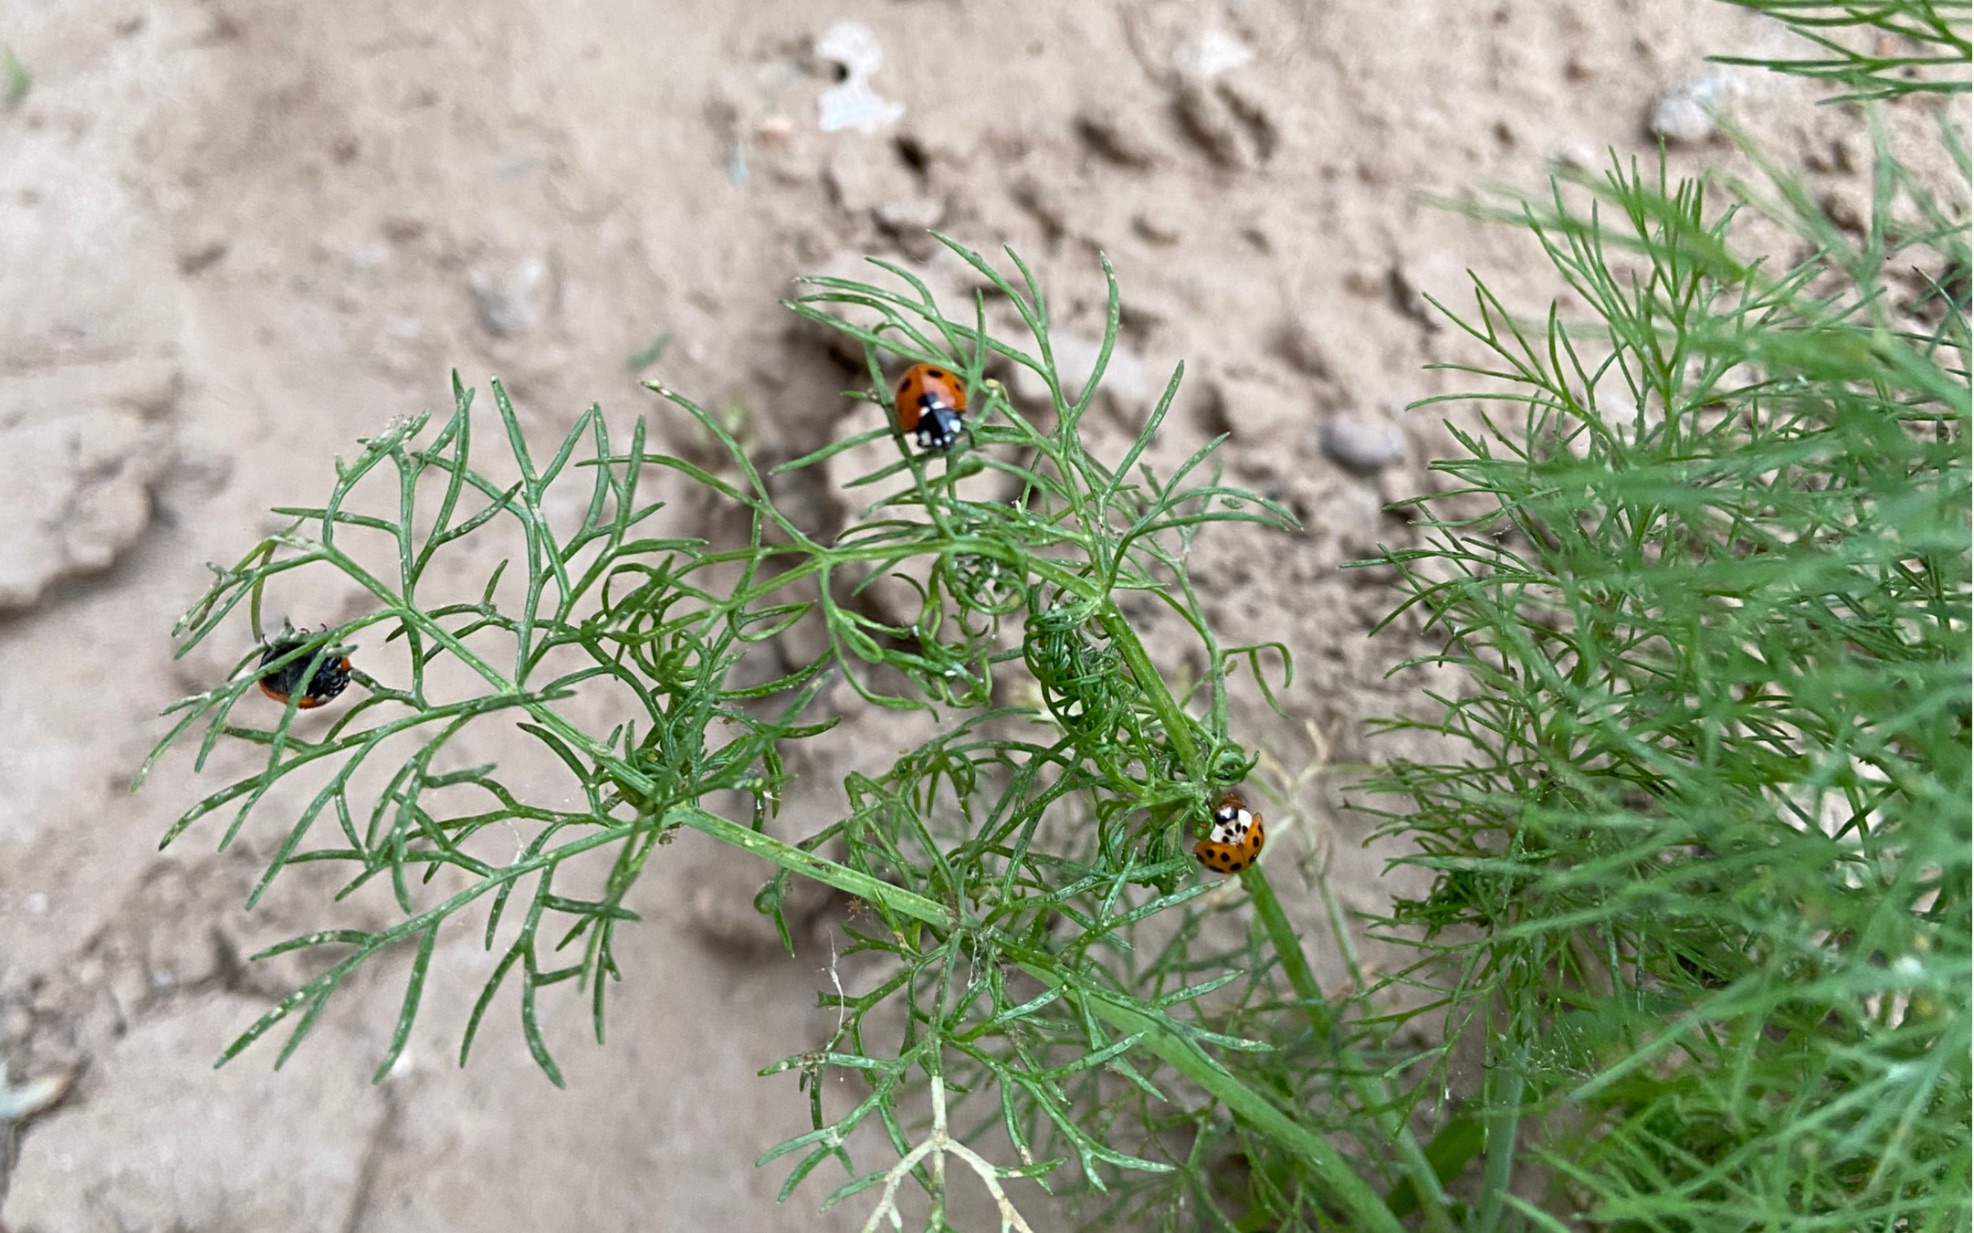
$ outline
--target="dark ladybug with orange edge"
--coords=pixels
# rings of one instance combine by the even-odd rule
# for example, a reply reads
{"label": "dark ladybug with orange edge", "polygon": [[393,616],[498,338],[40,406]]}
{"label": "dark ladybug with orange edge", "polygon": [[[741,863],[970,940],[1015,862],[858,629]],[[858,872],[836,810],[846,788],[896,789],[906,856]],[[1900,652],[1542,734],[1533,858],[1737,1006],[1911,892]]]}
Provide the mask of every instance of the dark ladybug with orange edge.
{"label": "dark ladybug with orange edge", "polygon": [[1241,794],[1230,792],[1221,799],[1214,812],[1208,836],[1195,844],[1193,851],[1200,863],[1208,869],[1224,874],[1238,874],[1251,866],[1261,853],[1265,841],[1262,815],[1249,810]]}
{"label": "dark ladybug with orange edge", "polygon": [[947,450],[956,442],[964,426],[962,417],[967,401],[965,388],[959,376],[949,369],[932,364],[919,363],[908,368],[894,387],[897,426],[901,432],[915,433],[918,445],[924,450]]}
{"label": "dark ladybug with orange edge", "polygon": [[[330,656],[323,659],[303,689],[303,678],[313,658],[311,654],[303,654],[259,677],[259,687],[272,700],[285,706],[300,687],[301,693],[295,704],[300,709],[311,709],[326,704],[345,690],[351,679],[352,665],[348,656]],[[260,662],[263,667],[286,655],[309,645],[310,640],[305,637],[290,635],[273,641],[263,654]]]}

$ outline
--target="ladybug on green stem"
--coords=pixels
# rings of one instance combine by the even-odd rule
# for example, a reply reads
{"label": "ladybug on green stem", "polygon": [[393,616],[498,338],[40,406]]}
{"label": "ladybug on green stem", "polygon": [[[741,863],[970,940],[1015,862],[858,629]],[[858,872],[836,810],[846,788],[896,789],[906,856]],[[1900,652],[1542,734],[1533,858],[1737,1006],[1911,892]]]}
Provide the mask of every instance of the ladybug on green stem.
{"label": "ladybug on green stem", "polygon": [[936,365],[921,363],[908,368],[894,387],[897,426],[902,433],[915,433],[920,449],[941,451],[951,448],[965,427],[962,416],[967,404],[966,391],[959,377],[951,371]]}
{"label": "ladybug on green stem", "polygon": [[1265,841],[1262,815],[1250,810],[1240,793],[1229,792],[1221,799],[1212,816],[1212,825],[1207,837],[1197,842],[1193,850],[1196,857],[1205,868],[1224,874],[1238,874],[1251,866],[1261,853]]}
{"label": "ladybug on green stem", "polygon": [[[312,709],[326,704],[345,690],[351,681],[352,665],[348,656],[328,656],[320,661],[312,677],[302,684],[314,656],[302,654],[282,665],[262,674],[258,683],[263,693],[276,702],[286,705],[299,688],[301,695],[294,704],[301,709]],[[271,643],[259,661],[264,668],[285,655],[308,646],[311,640],[300,635],[287,635]]]}

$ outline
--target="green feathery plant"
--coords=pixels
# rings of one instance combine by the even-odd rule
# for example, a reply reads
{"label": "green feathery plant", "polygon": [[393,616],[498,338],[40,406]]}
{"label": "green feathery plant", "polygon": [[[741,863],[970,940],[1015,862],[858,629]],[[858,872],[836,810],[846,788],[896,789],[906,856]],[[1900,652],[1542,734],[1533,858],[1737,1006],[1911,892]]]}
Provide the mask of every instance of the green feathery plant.
{"label": "green feathery plant", "polygon": [[[263,953],[321,952],[323,967],[244,1032],[222,1060],[283,1027],[277,1065],[293,1053],[342,984],[373,958],[408,951],[404,1001],[379,1077],[406,1046],[442,928],[471,914],[496,961],[463,1032],[462,1062],[503,989],[518,1001],[521,1032],[541,1068],[559,1084],[537,1002],[556,985],[583,992],[600,1042],[633,885],[673,831],[687,826],[768,862],[758,906],[779,923],[789,878],[810,877],[860,900],[849,929],[855,948],[883,956],[871,987],[824,994],[841,1023],[817,1048],[777,1065],[806,1082],[815,1127],[765,1153],[795,1161],[784,1194],[832,1160],[851,1178],[827,1202],[875,1188],[877,1219],[895,1219],[902,1185],[924,1188],[940,1228],[949,1157],[979,1174],[1002,1205],[1004,1229],[1027,1227],[1003,1185],[1015,1177],[1101,1192],[1131,1173],[1166,1177],[1158,1202],[1253,1208],[1221,1180],[1230,1157],[1265,1162],[1265,1184],[1301,1209],[1388,1231],[1422,1203],[1435,1228],[1451,1228],[1433,1165],[1400,1122],[1316,1116],[1275,1036],[1320,1049],[1334,1026],[1296,935],[1259,865],[1242,877],[1254,925],[1245,946],[1203,943],[1209,889],[1188,851],[1218,795],[1247,778],[1256,760],[1228,734],[1228,687],[1244,672],[1265,699],[1290,666],[1283,646],[1222,646],[1208,625],[1185,564],[1197,532],[1217,521],[1289,526],[1283,509],[1207,475],[1210,441],[1163,478],[1142,462],[1174,399],[1178,371],[1124,456],[1106,463],[1085,450],[1078,426],[1101,381],[1120,314],[1113,279],[1102,354],[1080,389],[1062,385],[1041,290],[1017,257],[1018,286],[971,251],[949,244],[1021,316],[1031,347],[990,335],[981,298],[955,320],[910,273],[886,265],[904,289],[822,278],[791,309],[863,343],[874,402],[886,388],[880,355],[952,365],[977,394],[968,439],[948,456],[912,452],[882,412],[868,430],[778,469],[796,472],[889,436],[897,456],[854,484],[894,488],[828,543],[792,521],[720,419],[673,391],[658,390],[720,448],[717,463],[649,452],[640,423],[620,448],[594,408],[538,463],[501,386],[492,387],[503,449],[492,467],[478,460],[471,392],[455,384],[455,412],[434,433],[423,415],[393,424],[339,470],[330,497],[223,571],[179,626],[187,649],[210,637],[263,638],[262,604],[298,570],[327,571],[360,589],[363,614],[291,641],[267,664],[250,648],[226,682],[184,701],[156,753],[197,736],[197,767],[224,741],[259,747],[260,768],[187,809],[165,841],[213,814],[226,818],[221,847],[282,800],[283,828],[249,907],[292,865],[334,865],[389,923],[308,933]],[[844,816],[797,844],[767,834],[785,780],[783,749],[826,728],[815,699],[836,678],[868,705],[930,712],[924,741],[880,776],[850,775]],[[268,719],[255,682],[271,668],[354,656],[356,686],[328,724],[299,724],[301,693]],[[660,534],[651,478],[665,471],[747,517],[738,547]],[[1135,593],[1203,648],[1205,673],[1183,690],[1162,678],[1121,601]],[[542,756],[525,778],[456,751],[487,725],[524,734]],[[1027,367],[1047,385],[1048,407],[1018,408],[987,365]],[[768,643],[805,622],[819,623],[827,649],[791,670]],[[881,580],[904,585],[917,611],[893,624],[858,597]],[[821,1075],[850,1073],[864,1096],[838,1117],[824,1112]],[[860,1128],[889,1143],[894,1162],[860,1170],[850,1153]],[[1384,1110],[1382,1079],[1366,1071],[1339,1085]],[[930,1126],[916,1141],[906,1100],[929,1098]],[[754,802],[738,821],[708,807],[720,798]],[[1331,1136],[1340,1130],[1363,1142],[1355,1160]],[[974,1146],[998,1137],[1000,1164]]]}
{"label": "green feathery plant", "polygon": [[[1383,815],[1437,879],[1429,896],[1400,904],[1383,928],[1421,956],[1389,983],[1435,1013],[1444,1044],[1418,1059],[1422,1108],[1459,1079],[1451,1050],[1464,1039],[1486,1054],[1477,1089],[1436,1117],[1469,1117],[1482,1127],[1469,1228],[1964,1230],[1970,1217],[1970,816],[1969,241],[1965,134],[1941,118],[1943,199],[1878,136],[1871,217],[1850,235],[1778,170],[1762,188],[1683,184],[1621,167],[1498,214],[1531,231],[1590,319],[1521,321],[1477,281],[1473,312],[1453,317],[1491,358],[1463,370],[1488,382],[1480,428],[1456,433],[1466,457],[1438,464],[1453,489],[1420,503],[1427,543],[1385,555],[1445,650],[1429,659],[1459,680],[1431,717],[1393,724],[1447,741],[1443,762],[1400,761],[1365,786],[1404,799]],[[1749,251],[1735,213],[1754,209],[1802,245],[1787,268]]]}
{"label": "green feathery plant", "polygon": [[[976,396],[970,434],[949,456],[915,454],[880,414],[871,430],[778,469],[805,470],[891,437],[896,456],[850,487],[888,494],[827,542],[791,520],[722,420],[664,389],[711,450],[688,460],[613,441],[595,409],[538,465],[498,384],[499,452],[475,457],[470,391],[435,432],[422,417],[393,425],[344,466],[328,499],[224,571],[181,626],[189,640],[263,638],[263,597],[299,568],[358,589],[364,611],[185,701],[164,742],[255,747],[259,769],[192,806],[167,837],[219,813],[225,845],[255,817],[285,817],[252,904],[293,864],[337,867],[378,926],[309,933],[266,952],[321,952],[318,968],[225,1053],[285,1027],[284,1061],[350,975],[384,954],[407,953],[404,1004],[380,1076],[406,1044],[442,925],[471,915],[494,962],[462,1039],[461,1059],[505,990],[536,1060],[559,1083],[536,1001],[554,985],[587,998],[599,1041],[632,885],[680,826],[765,860],[760,908],[778,921],[792,876],[853,896],[852,944],[877,957],[866,984],[823,994],[840,1023],[816,1048],[772,1067],[806,1084],[814,1127],[765,1153],[793,1163],[784,1196],[826,1164],[894,1228],[908,1187],[944,1229],[948,1164],[981,1179],[1006,1231],[1024,1229],[1018,1182],[1075,1192],[1094,1226],[1168,1229],[1957,1228],[1967,1221],[1969,1114],[1969,530],[1966,197],[1938,201],[1880,141],[1871,219],[1852,237],[1780,174],[1767,195],[1729,187],[1808,246],[1787,270],[1758,259],[1704,188],[1619,169],[1515,210],[1595,320],[1522,323],[1481,287],[1468,331],[1495,359],[1473,371],[1515,415],[1462,434],[1453,492],[1421,502],[1423,547],[1387,554],[1456,672],[1436,717],[1406,722],[1457,750],[1446,763],[1397,762],[1368,786],[1410,798],[1389,820],[1437,882],[1378,925],[1420,960],[1381,978],[1358,968],[1342,913],[1330,911],[1354,983],[1326,999],[1261,863],[1213,895],[1186,854],[1217,794],[1254,774],[1257,759],[1228,732],[1229,689],[1242,680],[1267,702],[1290,669],[1285,647],[1221,645],[1187,575],[1194,538],[1209,522],[1289,523],[1283,510],[1210,477],[1210,442],[1164,478],[1142,465],[1180,376],[1118,460],[1092,457],[1080,435],[1119,321],[1114,282],[1099,363],[1079,388],[1062,384],[1040,289],[949,243],[1023,322],[1019,344],[989,333],[982,299],[949,317],[923,284],[819,279],[790,308],[863,344],[872,401],[883,402],[882,358],[949,364]],[[863,705],[923,711],[926,739],[880,775],[848,777],[842,815],[798,843],[771,836],[788,744],[826,729],[821,691],[840,679]],[[353,655],[357,684],[326,723],[236,710],[263,671]],[[746,533],[727,545],[660,535],[653,476],[741,515]],[[1198,640],[1199,680],[1174,686],[1140,641],[1149,619]],[[487,725],[532,741],[537,763],[476,764]],[[1042,378],[1048,406],[1019,407],[990,375],[1018,365]],[[819,629],[823,650],[790,666],[781,635]],[[850,1108],[824,1109],[824,1074],[849,1077]],[[1885,5],[1854,21],[1947,12],[1946,5]],[[1854,95],[1906,80],[1854,65]],[[1486,1060],[1477,1075],[1453,1059],[1463,1041]],[[1941,129],[1964,184],[1964,142]]]}

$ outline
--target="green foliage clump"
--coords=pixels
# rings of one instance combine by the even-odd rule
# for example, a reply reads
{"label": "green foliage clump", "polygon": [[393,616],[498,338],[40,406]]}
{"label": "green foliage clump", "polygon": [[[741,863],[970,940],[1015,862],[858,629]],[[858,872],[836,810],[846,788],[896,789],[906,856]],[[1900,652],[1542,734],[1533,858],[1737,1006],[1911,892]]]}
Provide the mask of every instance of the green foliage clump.
{"label": "green foliage clump", "polygon": [[[1422,951],[1400,983],[1425,990],[1446,1021],[1447,1048],[1421,1061],[1429,1075],[1446,1074],[1453,1040],[1485,1042],[1485,1079],[1466,1109],[1487,1128],[1475,1227],[1558,1227],[1558,1218],[1617,1228],[1965,1228],[1969,1216],[1970,722],[1968,202],[1937,197],[1880,142],[1874,208],[1860,235],[1842,232],[1788,179],[1728,194],[1801,240],[1807,255],[1784,269],[1756,258],[1737,237],[1737,209],[1710,209],[1707,187],[1616,168],[1602,183],[1585,178],[1506,216],[1530,229],[1591,320],[1519,322],[1482,286],[1462,326],[1485,350],[1490,411],[1443,470],[1452,489],[1423,503],[1426,544],[1389,555],[1460,685],[1430,718],[1395,724],[1449,741],[1444,761],[1400,761],[1368,786],[1401,794],[1388,822],[1437,878],[1429,897],[1401,903],[1385,927]],[[1970,165],[1950,123],[1940,129],[1963,190]]]}

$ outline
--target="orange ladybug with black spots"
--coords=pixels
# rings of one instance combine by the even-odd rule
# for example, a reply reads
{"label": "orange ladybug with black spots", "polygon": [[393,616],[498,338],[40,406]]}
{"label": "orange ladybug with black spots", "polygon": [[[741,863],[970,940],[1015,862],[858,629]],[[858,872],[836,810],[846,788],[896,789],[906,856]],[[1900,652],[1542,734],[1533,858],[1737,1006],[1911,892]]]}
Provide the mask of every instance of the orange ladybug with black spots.
{"label": "orange ladybug with black spots", "polygon": [[915,434],[918,445],[924,450],[947,450],[956,442],[964,426],[962,416],[967,404],[965,388],[959,376],[949,369],[937,365],[920,363],[906,370],[894,387],[897,426],[901,432]]}
{"label": "orange ladybug with black spots", "polygon": [[1208,835],[1196,843],[1193,850],[1196,857],[1205,868],[1224,874],[1238,874],[1251,866],[1261,853],[1265,841],[1262,815],[1249,810],[1241,794],[1230,792],[1223,797],[1214,810]]}

